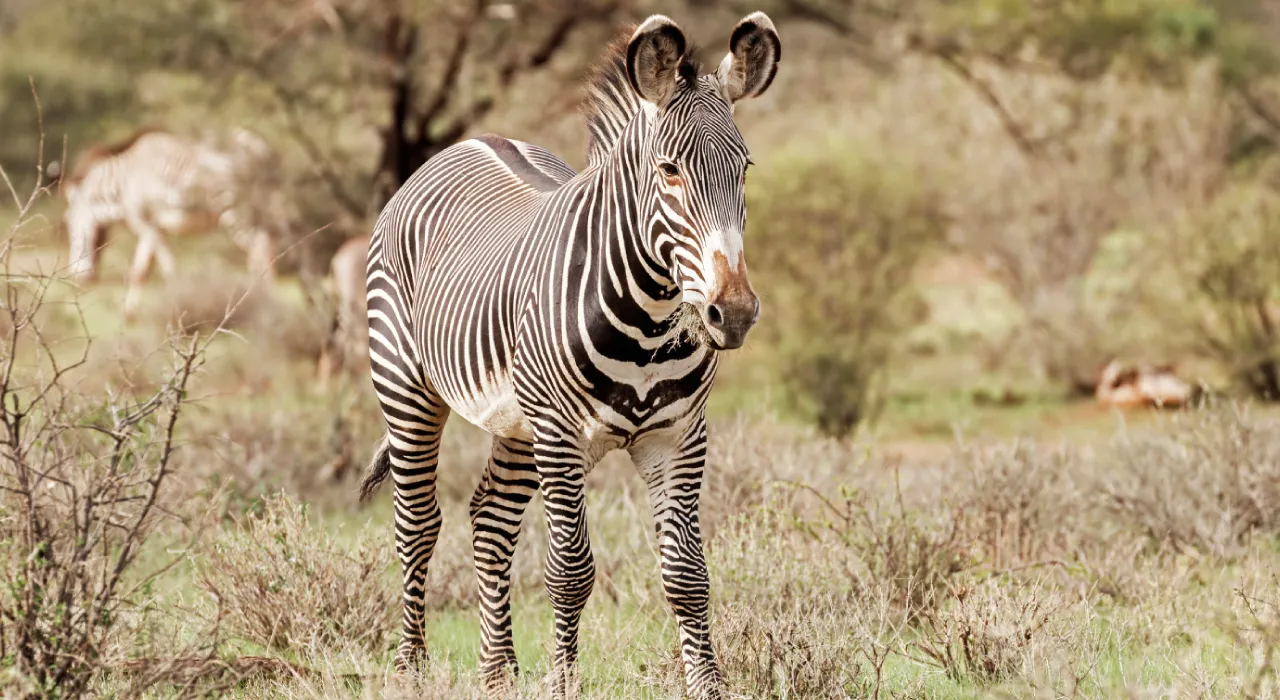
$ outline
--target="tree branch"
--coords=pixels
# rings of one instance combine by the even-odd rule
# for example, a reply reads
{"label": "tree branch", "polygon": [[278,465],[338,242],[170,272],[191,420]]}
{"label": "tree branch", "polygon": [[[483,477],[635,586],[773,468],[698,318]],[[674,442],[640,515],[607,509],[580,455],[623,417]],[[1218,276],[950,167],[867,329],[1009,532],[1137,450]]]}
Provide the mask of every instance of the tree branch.
{"label": "tree branch", "polygon": [[989,84],[978,76],[951,51],[930,49],[927,54],[938,59],[972,89],[993,110],[1005,131],[1024,154],[1033,157],[1040,156],[1039,144],[1028,137],[1022,127]]}
{"label": "tree branch", "polygon": [[458,31],[458,37],[454,44],[443,69],[433,98],[421,115],[418,127],[418,133],[425,136],[428,132],[430,126],[451,104],[455,96],[458,83],[475,28],[483,14],[486,6],[485,0],[475,0],[471,6],[470,11],[460,24]]}

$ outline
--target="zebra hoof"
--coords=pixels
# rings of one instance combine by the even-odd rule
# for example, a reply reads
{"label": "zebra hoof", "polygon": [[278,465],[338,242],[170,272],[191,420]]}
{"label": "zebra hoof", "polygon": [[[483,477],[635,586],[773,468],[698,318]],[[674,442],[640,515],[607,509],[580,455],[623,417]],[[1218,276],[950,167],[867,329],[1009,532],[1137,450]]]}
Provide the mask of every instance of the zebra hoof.
{"label": "zebra hoof", "polygon": [[401,647],[397,652],[394,663],[395,674],[402,675],[422,674],[429,659],[429,655],[424,647],[416,646],[409,648]]}
{"label": "zebra hoof", "polygon": [[493,668],[482,670],[482,676],[486,695],[491,698],[505,698],[511,696],[515,688],[515,683],[519,673],[518,665],[513,658]]}

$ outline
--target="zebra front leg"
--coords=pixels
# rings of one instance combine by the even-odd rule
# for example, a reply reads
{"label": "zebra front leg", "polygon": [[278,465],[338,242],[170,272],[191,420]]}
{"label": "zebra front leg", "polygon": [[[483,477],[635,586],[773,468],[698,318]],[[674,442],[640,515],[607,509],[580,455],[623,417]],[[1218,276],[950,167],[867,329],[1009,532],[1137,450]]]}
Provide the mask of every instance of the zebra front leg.
{"label": "zebra front leg", "polygon": [[700,415],[694,425],[674,444],[656,444],[639,444],[632,449],[633,460],[645,478],[650,495],[661,562],[661,572],[664,594],[677,619],[687,692],[690,697],[704,699],[723,697],[723,683],[711,641],[709,623],[709,582],[699,521],[699,500],[707,448],[706,419]]}
{"label": "zebra front leg", "polygon": [[425,593],[428,569],[440,532],[442,520],[436,493],[436,478],[441,436],[449,410],[438,397],[430,396],[419,409],[423,412],[407,425],[396,419],[405,417],[404,406],[398,406],[393,413],[383,409],[388,421],[390,470],[394,485],[394,516],[397,554],[402,567],[402,634],[395,660],[396,671],[405,672],[421,665],[427,658],[425,639]]}
{"label": "zebra front leg", "polygon": [[579,624],[582,612],[594,586],[595,567],[588,534],[585,492],[586,456],[575,443],[562,439],[543,439],[540,435],[535,444],[535,457],[546,514],[549,544],[545,568],[545,584],[554,611],[555,651],[552,674],[552,693],[554,697],[577,697],[581,691],[577,665]]}
{"label": "zebra front leg", "polygon": [[474,558],[480,598],[482,638],[480,669],[488,693],[492,696],[504,694],[511,687],[514,676],[518,674],[518,665],[513,644],[510,599],[512,558],[518,541],[524,510],[539,486],[532,443],[495,437],[490,461],[470,504]]}

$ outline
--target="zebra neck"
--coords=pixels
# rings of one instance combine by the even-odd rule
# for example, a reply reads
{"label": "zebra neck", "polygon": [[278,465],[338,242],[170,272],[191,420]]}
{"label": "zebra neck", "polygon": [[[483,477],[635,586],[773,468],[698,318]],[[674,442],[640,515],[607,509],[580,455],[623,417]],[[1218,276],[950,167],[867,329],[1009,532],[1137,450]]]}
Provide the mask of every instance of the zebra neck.
{"label": "zebra neck", "polygon": [[651,213],[656,192],[656,186],[640,158],[634,156],[625,149],[619,149],[601,168],[598,184],[586,205],[592,219],[598,222],[592,229],[593,257],[601,263],[594,267],[596,297],[619,320],[653,338],[664,333],[681,300],[680,291],[669,273],[669,267],[653,248],[653,241],[657,238]]}

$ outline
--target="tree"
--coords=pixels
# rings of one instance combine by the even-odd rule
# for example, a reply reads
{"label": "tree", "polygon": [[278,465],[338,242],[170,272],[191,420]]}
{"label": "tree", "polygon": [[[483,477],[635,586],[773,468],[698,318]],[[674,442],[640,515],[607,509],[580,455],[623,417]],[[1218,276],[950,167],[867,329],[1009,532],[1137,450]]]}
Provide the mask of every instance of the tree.
{"label": "tree", "polygon": [[[208,79],[217,99],[236,95],[294,141],[304,154],[310,174],[345,214],[361,219],[377,212],[396,189],[425,161],[463,136],[500,105],[509,89],[522,77],[547,68],[556,58],[573,52],[572,34],[584,27],[601,34],[612,28],[626,0],[519,0],[511,2],[420,0],[284,0],[277,2],[193,0],[151,0],[131,4],[72,0],[84,4],[84,46],[118,58],[121,45],[131,47],[124,59],[146,70],[181,71]],[[91,29],[109,22],[118,29],[108,38]]]}

